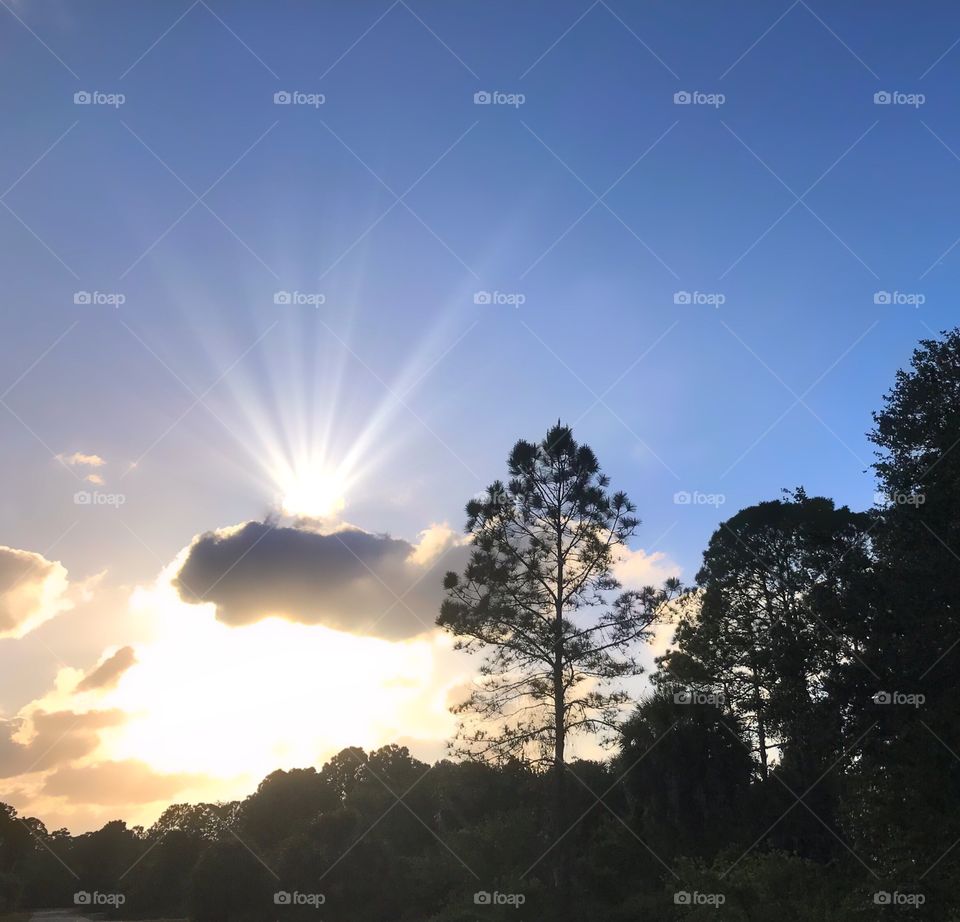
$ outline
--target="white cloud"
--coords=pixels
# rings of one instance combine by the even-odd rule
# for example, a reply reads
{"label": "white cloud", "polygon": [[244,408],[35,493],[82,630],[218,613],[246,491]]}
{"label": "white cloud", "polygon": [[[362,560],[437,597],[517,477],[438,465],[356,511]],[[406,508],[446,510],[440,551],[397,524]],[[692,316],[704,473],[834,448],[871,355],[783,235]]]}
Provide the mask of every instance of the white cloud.
{"label": "white cloud", "polygon": [[67,570],[58,562],[49,561],[40,554],[0,545],[0,638],[20,638],[60,613],[73,607],[73,603],[67,596],[69,585]]}
{"label": "white cloud", "polygon": [[639,589],[649,585],[659,586],[668,578],[681,576],[681,568],[666,553],[658,551],[649,554],[641,548],[635,551],[626,548],[623,552],[614,569],[615,577],[628,589]]}
{"label": "white cloud", "polygon": [[422,567],[428,567],[436,563],[445,552],[453,548],[467,543],[466,536],[460,534],[449,527],[446,522],[442,524],[434,524],[419,533],[420,540],[409,557],[409,562]]}
{"label": "white cloud", "polygon": [[67,455],[58,455],[57,458],[65,464],[74,467],[89,467],[98,468],[103,466],[107,463],[100,455],[77,452]]}
{"label": "white cloud", "polygon": [[[614,569],[615,575],[626,589],[639,589],[649,585],[660,587],[667,578],[680,577],[682,570],[666,553],[659,551],[648,553],[642,549],[634,550],[626,549]],[[674,630],[673,620],[661,622],[652,627],[653,638],[643,652],[642,658],[647,669],[652,668],[654,658],[663,654],[671,642]]]}

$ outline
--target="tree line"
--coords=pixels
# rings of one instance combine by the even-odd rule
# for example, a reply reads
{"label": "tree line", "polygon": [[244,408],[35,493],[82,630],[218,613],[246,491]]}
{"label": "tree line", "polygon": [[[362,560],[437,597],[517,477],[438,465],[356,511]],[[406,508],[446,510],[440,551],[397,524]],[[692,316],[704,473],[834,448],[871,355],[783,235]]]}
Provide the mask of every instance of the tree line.
{"label": "tree line", "polygon": [[[0,910],[84,904],[118,917],[189,917],[201,922],[292,918],[453,922],[481,919],[713,919],[740,922],[960,918],[960,728],[957,704],[960,650],[960,328],[921,342],[873,417],[877,503],[858,512],[798,487],[740,511],[715,529],[692,584],[624,590],[614,577],[618,556],[640,525],[631,499],[612,488],[594,453],[559,422],[538,442],[519,441],[508,456],[508,475],[466,506],[472,555],[463,573],[448,573],[438,624],[482,659],[479,681],[463,705],[451,759],[428,766],[399,746],[345,750],[320,767],[274,772],[243,802],[170,806],[149,830],[116,822],[77,837],[0,807]],[[660,624],[673,624],[672,643],[656,662],[647,696],[631,703],[623,681],[640,673],[639,652]],[[570,759],[571,741],[581,735],[610,745],[607,759]]]}

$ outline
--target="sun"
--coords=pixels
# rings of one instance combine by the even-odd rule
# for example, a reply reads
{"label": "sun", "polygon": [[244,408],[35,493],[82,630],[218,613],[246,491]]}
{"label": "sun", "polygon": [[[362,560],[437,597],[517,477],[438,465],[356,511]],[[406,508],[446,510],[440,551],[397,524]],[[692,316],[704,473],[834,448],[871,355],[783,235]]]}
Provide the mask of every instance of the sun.
{"label": "sun", "polygon": [[328,518],[335,515],[345,507],[344,482],[339,475],[319,469],[311,468],[306,470],[294,471],[282,486],[282,494],[281,503],[283,512],[287,515],[310,518]]}

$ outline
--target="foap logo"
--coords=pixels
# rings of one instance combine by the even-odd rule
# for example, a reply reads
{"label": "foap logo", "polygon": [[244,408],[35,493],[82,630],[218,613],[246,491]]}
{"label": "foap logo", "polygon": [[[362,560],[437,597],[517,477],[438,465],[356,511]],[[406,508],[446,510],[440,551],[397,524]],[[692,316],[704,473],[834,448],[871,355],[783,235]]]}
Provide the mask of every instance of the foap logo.
{"label": "foap logo", "polygon": [[274,293],[273,302],[276,305],[309,305],[317,308],[325,303],[325,294],[317,292],[285,291],[278,291]]}
{"label": "foap logo", "polygon": [[525,294],[517,292],[485,291],[476,291],[473,296],[473,302],[477,305],[505,305],[512,306],[517,308],[526,302],[526,298]]}
{"label": "foap logo", "polygon": [[709,705],[719,707],[723,707],[725,702],[725,695],[721,692],[706,692],[690,689],[685,689],[674,692],[673,699],[675,704],[684,705]]}
{"label": "foap logo", "polygon": [[75,505],[109,506],[119,507],[125,504],[127,497],[123,494],[108,493],[99,491],[79,491],[73,495],[73,501]]}
{"label": "foap logo", "polygon": [[920,893],[878,891],[873,894],[873,901],[875,905],[890,906],[901,906],[918,907],[924,905],[926,898],[925,894]]}
{"label": "foap logo", "polygon": [[499,91],[478,91],[474,93],[473,100],[475,105],[495,105],[512,107],[516,109],[525,104],[526,100],[525,94],[519,93],[506,93]]}
{"label": "foap logo", "polygon": [[917,693],[912,694],[894,691],[895,692],[881,691],[873,695],[872,699],[875,704],[884,705],[910,706],[916,708],[921,707],[925,702],[925,695]]}
{"label": "foap logo", "polygon": [[722,293],[716,292],[684,291],[678,291],[673,293],[673,303],[676,305],[706,305],[718,308],[726,302],[726,296]]}
{"label": "foap logo", "polygon": [[716,109],[725,104],[726,100],[725,94],[721,93],[705,93],[698,90],[690,91],[675,91],[673,98],[674,105],[699,105],[712,107]]}
{"label": "foap logo", "polygon": [[489,505],[496,509],[500,509],[515,505],[516,501],[514,497],[506,490],[502,488],[494,490],[487,490],[476,493],[472,500],[485,507]]}
{"label": "foap logo", "polygon": [[118,907],[124,905],[126,901],[126,896],[122,893],[102,893],[98,891],[79,891],[74,894],[74,904],[78,906],[107,906]]}
{"label": "foap logo", "polygon": [[317,908],[325,904],[326,899],[325,894],[319,893],[302,893],[298,891],[276,891],[273,896],[273,901],[275,905],[282,906],[306,906]]}
{"label": "foap logo", "polygon": [[679,505],[706,505],[718,508],[726,502],[725,494],[719,493],[707,493],[700,491],[679,491],[674,494],[673,499],[674,504]]}
{"label": "foap logo", "polygon": [[702,893],[698,891],[676,891],[674,894],[674,901],[675,905],[689,906],[710,906],[717,907],[723,905],[727,899],[723,893]]}
{"label": "foap logo", "polygon": [[274,93],[273,98],[274,105],[282,105],[303,106],[312,107],[316,109],[325,104],[326,100],[325,94],[319,93],[309,93],[296,90],[292,91],[278,91]]}
{"label": "foap logo", "polygon": [[73,100],[75,105],[99,105],[118,108],[125,103],[126,99],[125,94],[119,93],[106,93],[99,91],[90,91],[82,90],[74,93]]}
{"label": "foap logo", "polygon": [[924,293],[893,291],[876,291],[873,296],[874,305],[905,305],[917,308],[927,302]]}
{"label": "foap logo", "polygon": [[479,891],[474,894],[473,901],[475,905],[511,906],[516,909],[525,904],[526,898],[524,894],[518,893],[502,893],[498,891],[491,892],[485,891]]}
{"label": "foap logo", "polygon": [[881,492],[874,493],[874,503],[881,506],[911,505],[919,507],[925,503],[926,497],[924,493],[892,493],[888,494]]}
{"label": "foap logo", "polygon": [[898,91],[877,91],[873,97],[875,105],[893,105],[906,106],[918,108],[926,103],[926,96],[921,93],[906,93]]}
{"label": "foap logo", "polygon": [[76,305],[107,305],[117,308],[126,302],[126,296],[122,293],[118,292],[82,291],[76,291],[73,295],[73,303]]}

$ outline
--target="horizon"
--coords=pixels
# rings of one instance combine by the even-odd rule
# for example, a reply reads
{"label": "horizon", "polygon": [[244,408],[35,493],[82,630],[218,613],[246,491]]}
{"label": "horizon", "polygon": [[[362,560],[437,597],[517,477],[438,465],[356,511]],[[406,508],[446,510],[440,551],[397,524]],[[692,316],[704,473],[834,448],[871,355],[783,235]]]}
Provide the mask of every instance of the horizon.
{"label": "horizon", "polygon": [[[642,522],[613,571],[631,591],[675,576],[690,586],[712,534],[736,512],[798,487],[859,512],[878,505],[871,418],[919,343],[954,327],[960,234],[950,193],[960,185],[960,140],[954,110],[960,16],[942,1],[920,16],[899,4],[736,4],[733,8],[572,2],[447,6],[435,3],[170,5],[99,0],[88,12],[64,0],[11,0],[0,8],[7,143],[0,155],[0,225],[8,304],[0,340],[0,431],[4,442],[0,570],[0,801],[76,835],[115,819],[149,826],[169,803],[243,799],[272,770],[319,765],[346,746],[404,745],[427,764],[441,758],[458,722],[450,711],[478,677],[478,663],[437,626],[445,570],[462,571],[468,557],[464,505],[505,473],[516,440],[539,440],[557,418],[595,451],[613,489],[627,491]],[[668,623],[639,654],[649,673],[671,641]],[[572,745],[573,757],[606,758],[593,737]],[[652,691],[644,676],[625,683],[635,700]]]}

